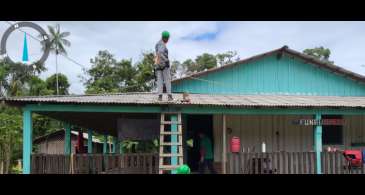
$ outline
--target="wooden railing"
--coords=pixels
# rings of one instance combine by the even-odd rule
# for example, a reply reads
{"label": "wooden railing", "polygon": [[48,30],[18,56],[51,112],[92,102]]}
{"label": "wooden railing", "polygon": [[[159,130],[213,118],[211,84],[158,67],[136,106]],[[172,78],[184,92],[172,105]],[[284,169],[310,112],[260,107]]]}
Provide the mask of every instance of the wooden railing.
{"label": "wooden railing", "polygon": [[[316,174],[316,157],[314,152],[274,152],[272,153],[228,153],[227,169],[227,173],[234,174]],[[365,168],[363,165],[360,167],[352,167],[351,171],[348,169],[347,162],[341,152],[321,152],[322,169],[322,173],[327,174],[361,174],[365,173]]]}
{"label": "wooden railing", "polygon": [[[121,173],[158,174],[158,154],[89,154],[64,155],[32,154],[32,166],[31,171],[35,174],[106,174]],[[316,157],[314,152],[274,152],[272,153],[227,153],[227,173],[234,174],[316,174]],[[341,152],[321,152],[322,169],[322,173],[327,174],[365,174],[365,167],[363,166],[349,170],[347,166],[347,162]]]}
{"label": "wooden railing", "polygon": [[128,173],[151,174],[158,173],[158,154],[151,154],[153,153],[145,154],[140,153],[138,154],[109,154],[105,155],[101,154],[87,154],[65,155],[34,154],[32,156],[32,166],[31,171],[35,174],[94,174],[117,173]]}
{"label": "wooden railing", "polygon": [[70,156],[68,155],[55,155],[57,154],[51,155],[37,154],[33,154],[32,156],[31,169],[31,173],[40,174],[66,174],[70,172]]}

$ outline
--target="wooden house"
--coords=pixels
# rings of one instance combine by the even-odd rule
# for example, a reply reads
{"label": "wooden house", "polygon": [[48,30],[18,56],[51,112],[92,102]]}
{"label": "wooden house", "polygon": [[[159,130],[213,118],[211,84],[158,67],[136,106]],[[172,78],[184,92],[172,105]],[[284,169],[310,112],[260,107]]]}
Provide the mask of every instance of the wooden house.
{"label": "wooden house", "polygon": [[[33,145],[38,146],[35,153],[40,154],[64,154],[65,150],[65,131],[66,130],[63,129],[56,131],[39,137],[33,140]],[[71,131],[71,153],[74,154],[76,153],[78,144],[78,140],[79,132],[75,131]],[[100,139],[93,138],[92,140],[93,148],[93,153],[103,153],[103,141],[98,140]],[[87,151],[87,146],[88,134],[86,133],[82,133],[82,142],[84,147],[86,148],[85,151]]]}
{"label": "wooden house", "polygon": [[[24,173],[30,173],[32,149],[32,128],[31,113],[37,113],[52,117],[65,123],[66,131],[70,131],[70,123],[88,129],[90,135],[95,131],[116,137],[115,144],[121,140],[123,129],[131,129],[131,123],[142,132],[140,124],[146,119],[157,122],[151,122],[149,128],[151,138],[168,133],[170,142],[161,144],[159,157],[160,169],[168,169],[172,170],[183,163],[189,164],[195,170],[196,151],[186,146],[185,141],[195,136],[196,131],[204,131],[214,141],[214,161],[223,173],[249,173],[256,172],[283,173],[343,173],[345,161],[339,152],[327,152],[329,147],[339,150],[348,149],[362,149],[365,142],[365,77],[330,63],[321,61],[283,46],[284,47],[236,62],[174,80],[172,84],[174,101],[157,101],[156,93],[132,93],[93,95],[26,97],[5,98],[5,102],[10,105],[22,107],[24,114],[24,148],[23,153]],[[232,137],[240,137],[241,149],[238,153],[230,153],[230,141]],[[165,122],[164,118],[165,114],[171,114],[170,122]],[[171,133],[162,128],[164,124],[169,124]],[[169,143],[171,147],[168,154],[164,154],[165,148]],[[167,161],[169,166],[162,165]],[[169,156],[170,160],[162,160]],[[66,155],[71,151],[67,148]],[[126,123],[125,119],[133,122]],[[253,163],[255,169],[250,168]],[[264,165],[269,168],[263,170]]]}

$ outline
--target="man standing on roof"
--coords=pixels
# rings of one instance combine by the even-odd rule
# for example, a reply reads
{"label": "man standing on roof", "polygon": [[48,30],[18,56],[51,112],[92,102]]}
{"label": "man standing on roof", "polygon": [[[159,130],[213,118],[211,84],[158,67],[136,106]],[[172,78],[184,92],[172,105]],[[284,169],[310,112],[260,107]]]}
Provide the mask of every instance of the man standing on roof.
{"label": "man standing on roof", "polygon": [[157,79],[157,84],[158,100],[162,102],[163,90],[163,85],[165,84],[167,95],[168,93],[168,101],[172,101],[173,100],[171,92],[171,87],[170,64],[168,56],[168,51],[166,45],[169,39],[170,35],[168,31],[164,31],[163,33],[162,31],[162,37],[160,41],[156,44],[155,49],[156,53],[155,64],[155,68]]}

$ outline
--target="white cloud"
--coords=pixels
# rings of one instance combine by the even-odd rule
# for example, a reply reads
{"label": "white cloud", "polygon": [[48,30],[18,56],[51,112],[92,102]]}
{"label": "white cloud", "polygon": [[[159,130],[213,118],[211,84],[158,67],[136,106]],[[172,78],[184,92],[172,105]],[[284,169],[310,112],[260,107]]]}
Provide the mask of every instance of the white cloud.
{"label": "white cloud", "polygon": [[[299,51],[317,46],[322,46],[330,48],[332,52],[331,59],[338,65],[361,74],[365,74],[365,67],[359,66],[365,63],[365,56],[362,51],[365,51],[365,22],[241,22],[171,22],[167,21],[151,22],[115,22],[102,21],[94,22],[90,21],[86,22],[76,21],[46,22],[38,22],[44,29],[48,25],[60,24],[62,30],[71,32],[69,39],[72,44],[68,50],[69,56],[82,64],[86,67],[90,67],[89,59],[94,57],[99,50],[109,50],[117,59],[132,58],[134,62],[139,59],[142,51],[153,50],[155,44],[158,40],[162,31],[167,29],[171,34],[171,40],[168,46],[171,59],[183,61],[188,58],[193,58],[205,52],[212,53],[224,52],[228,50],[236,50],[242,59],[287,45],[291,48]],[[60,71],[68,76],[71,83],[71,93],[83,94],[84,89],[78,77],[82,73],[81,68],[63,57],[59,57]],[[189,36],[196,36],[201,34],[218,32],[216,39],[207,41],[194,41],[181,38]],[[46,64],[48,71],[40,75],[45,78],[55,72],[55,57],[51,54]],[[4,22],[0,22],[0,34],[2,34],[9,25]]]}

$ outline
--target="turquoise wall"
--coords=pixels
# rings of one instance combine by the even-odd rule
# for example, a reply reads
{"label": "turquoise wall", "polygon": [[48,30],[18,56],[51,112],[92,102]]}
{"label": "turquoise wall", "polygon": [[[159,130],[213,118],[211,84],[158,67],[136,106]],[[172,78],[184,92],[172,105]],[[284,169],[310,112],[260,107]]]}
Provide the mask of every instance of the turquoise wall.
{"label": "turquoise wall", "polygon": [[277,59],[275,55],[268,56],[245,64],[234,66],[210,73],[197,77],[209,81],[204,81],[193,79],[188,79],[172,83],[172,90],[175,92],[203,93],[214,94],[279,94],[302,95],[343,96],[361,96],[365,95],[365,85],[337,74],[327,71],[329,70],[321,69],[311,64],[307,64],[303,61],[297,58],[284,54],[281,59]]}

